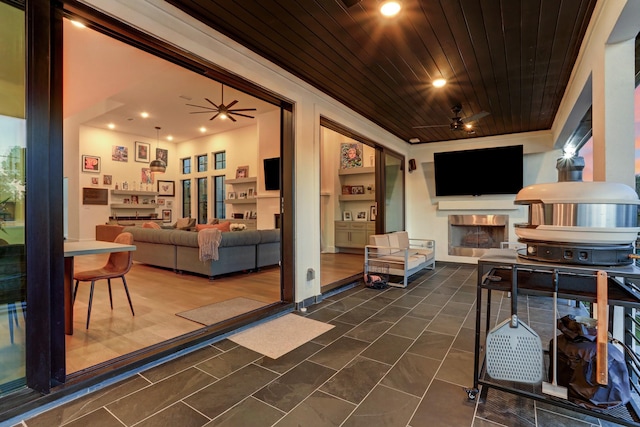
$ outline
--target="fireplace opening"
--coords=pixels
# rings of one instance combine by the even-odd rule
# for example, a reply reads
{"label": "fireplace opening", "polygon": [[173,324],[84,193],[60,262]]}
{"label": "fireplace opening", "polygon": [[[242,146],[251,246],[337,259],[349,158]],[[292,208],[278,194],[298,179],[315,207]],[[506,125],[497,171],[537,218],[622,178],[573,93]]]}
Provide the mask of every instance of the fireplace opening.
{"label": "fireplace opening", "polygon": [[449,229],[448,234],[449,240],[448,251],[449,255],[479,257],[483,255],[488,249],[500,247],[500,243],[507,240],[508,232],[508,215],[451,215],[448,217],[449,223]]}

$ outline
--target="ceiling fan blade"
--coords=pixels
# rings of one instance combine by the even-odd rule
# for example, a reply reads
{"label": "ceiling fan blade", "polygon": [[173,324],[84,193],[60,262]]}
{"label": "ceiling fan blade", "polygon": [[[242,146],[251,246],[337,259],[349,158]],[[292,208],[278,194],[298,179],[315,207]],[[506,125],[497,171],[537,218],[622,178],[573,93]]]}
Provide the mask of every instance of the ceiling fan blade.
{"label": "ceiling fan blade", "polygon": [[205,100],[217,108],[218,108],[220,107],[209,99],[208,98],[204,98]]}
{"label": "ceiling fan blade", "polygon": [[208,120],[214,120],[220,113],[221,112],[218,112],[213,116]]}
{"label": "ceiling fan blade", "polygon": [[234,109],[229,111],[257,111],[257,109],[255,108],[246,108],[244,109]]}
{"label": "ceiling fan blade", "polygon": [[230,111],[229,114],[232,114],[249,118],[254,118],[256,117],[252,116],[235,112],[236,111],[238,111],[239,110],[234,110],[234,111]]}
{"label": "ceiling fan blade", "polygon": [[476,121],[489,115],[491,113],[484,111],[478,113],[468,117],[461,119],[466,123]]}
{"label": "ceiling fan blade", "polygon": [[227,116],[231,121],[236,122],[236,121],[237,120],[230,115],[234,113],[232,113],[228,113]]}
{"label": "ceiling fan blade", "polygon": [[414,126],[413,129],[429,128],[442,127],[449,127],[450,125],[446,124],[448,125],[430,125],[418,126]]}
{"label": "ceiling fan blade", "polygon": [[198,111],[201,112],[206,112],[213,111],[217,111],[217,108],[212,108],[207,106],[203,106],[192,104],[186,104],[187,106],[191,106],[199,108],[202,108],[207,110],[209,111]]}
{"label": "ceiling fan blade", "polygon": [[235,100],[233,101],[225,107],[229,108],[234,105],[239,101]]}

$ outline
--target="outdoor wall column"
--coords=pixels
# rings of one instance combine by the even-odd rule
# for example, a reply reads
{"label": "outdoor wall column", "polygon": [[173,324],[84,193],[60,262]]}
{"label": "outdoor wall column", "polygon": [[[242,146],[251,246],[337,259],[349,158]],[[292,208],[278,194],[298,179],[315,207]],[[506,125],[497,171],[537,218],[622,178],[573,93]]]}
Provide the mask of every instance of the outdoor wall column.
{"label": "outdoor wall column", "polygon": [[635,188],[634,108],[635,74],[635,42],[633,38],[613,44],[605,44],[599,52],[593,65],[593,94],[592,123],[594,147],[593,165],[594,171],[594,181],[606,181],[623,183]]}

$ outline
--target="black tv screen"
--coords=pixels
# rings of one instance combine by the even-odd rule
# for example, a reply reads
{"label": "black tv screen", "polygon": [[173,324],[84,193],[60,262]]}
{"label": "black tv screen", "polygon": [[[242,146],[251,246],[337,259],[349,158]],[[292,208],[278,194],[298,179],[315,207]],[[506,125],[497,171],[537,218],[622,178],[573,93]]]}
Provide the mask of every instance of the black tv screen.
{"label": "black tv screen", "polygon": [[265,190],[280,190],[280,157],[264,159],[264,168]]}
{"label": "black tv screen", "polygon": [[523,188],[523,145],[459,151],[434,153],[435,182],[436,196],[452,196],[471,195],[475,196],[497,194],[516,194]]}

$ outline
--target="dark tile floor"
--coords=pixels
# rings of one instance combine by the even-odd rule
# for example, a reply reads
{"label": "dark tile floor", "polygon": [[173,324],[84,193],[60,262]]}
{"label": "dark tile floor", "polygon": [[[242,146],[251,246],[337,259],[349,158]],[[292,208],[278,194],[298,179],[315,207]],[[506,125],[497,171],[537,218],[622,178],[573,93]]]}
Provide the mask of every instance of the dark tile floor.
{"label": "dark tile floor", "polygon": [[[27,427],[52,426],[239,426],[312,426],[420,427],[455,426],[491,427],[502,426],[615,426],[597,418],[492,389],[470,401],[465,390],[473,385],[476,284],[476,265],[438,264],[435,269],[414,277],[407,289],[372,290],[360,286],[329,296],[300,315],[335,325],[333,329],[278,359],[270,359],[225,339],[213,342],[152,367],[147,367],[127,378],[85,394],[22,421]],[[519,318],[540,333],[544,344],[552,334],[550,301],[519,298]],[[504,297],[493,297],[495,320],[508,318],[509,305],[505,293]],[[560,306],[565,312],[573,309],[565,303]]]}

